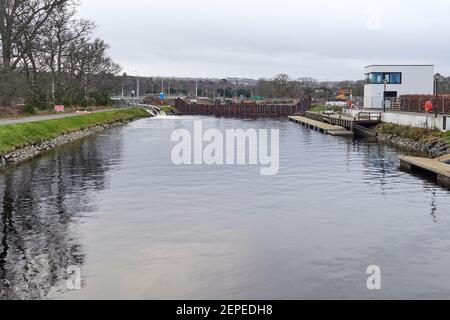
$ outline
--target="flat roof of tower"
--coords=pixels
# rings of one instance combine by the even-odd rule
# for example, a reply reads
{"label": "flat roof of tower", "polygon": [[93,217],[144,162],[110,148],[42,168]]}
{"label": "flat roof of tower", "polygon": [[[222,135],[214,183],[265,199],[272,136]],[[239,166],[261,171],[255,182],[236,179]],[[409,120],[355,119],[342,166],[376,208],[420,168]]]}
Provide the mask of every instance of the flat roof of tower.
{"label": "flat roof of tower", "polygon": [[427,67],[433,67],[436,65],[432,64],[376,64],[372,65],[369,65],[364,68],[373,67],[380,67],[389,66],[387,67],[393,66],[391,67],[403,66],[410,67],[408,66]]}

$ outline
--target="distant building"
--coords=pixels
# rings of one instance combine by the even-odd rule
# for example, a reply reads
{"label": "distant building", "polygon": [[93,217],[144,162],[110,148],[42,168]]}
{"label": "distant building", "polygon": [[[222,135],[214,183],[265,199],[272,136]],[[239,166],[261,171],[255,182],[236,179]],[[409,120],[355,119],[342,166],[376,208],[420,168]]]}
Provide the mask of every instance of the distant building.
{"label": "distant building", "polygon": [[[383,108],[383,99],[390,100],[390,98],[397,98],[405,94],[433,94],[434,88],[434,65],[373,65],[365,67],[366,82],[364,90],[364,108]],[[385,105],[389,108],[390,104],[389,102]]]}

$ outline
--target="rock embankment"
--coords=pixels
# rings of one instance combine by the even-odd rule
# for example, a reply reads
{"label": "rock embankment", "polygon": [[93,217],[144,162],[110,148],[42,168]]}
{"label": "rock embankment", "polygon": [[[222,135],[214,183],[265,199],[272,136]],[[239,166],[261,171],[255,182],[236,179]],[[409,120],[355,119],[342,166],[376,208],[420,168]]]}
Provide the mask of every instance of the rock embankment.
{"label": "rock embankment", "polygon": [[[105,131],[112,128],[122,126],[130,122],[141,118],[150,116],[147,112],[131,111],[128,113],[132,112],[131,116],[129,115],[120,114],[121,118],[115,114],[116,118],[112,118],[105,119],[104,123],[101,121],[89,127],[71,128],[69,132],[62,133],[53,138],[37,139],[30,136],[28,141],[35,141],[24,143],[14,148],[10,151],[0,154],[0,168],[3,168],[9,165],[17,164],[35,157],[47,151],[82,138]],[[10,136],[15,129],[4,129]],[[73,118],[69,120],[78,121]],[[34,123],[33,126],[37,126]]]}
{"label": "rock embankment", "polygon": [[419,153],[427,153],[428,151],[428,144],[423,142],[397,136],[398,135],[388,134],[381,134],[379,133],[377,137],[380,141],[411,151]]}

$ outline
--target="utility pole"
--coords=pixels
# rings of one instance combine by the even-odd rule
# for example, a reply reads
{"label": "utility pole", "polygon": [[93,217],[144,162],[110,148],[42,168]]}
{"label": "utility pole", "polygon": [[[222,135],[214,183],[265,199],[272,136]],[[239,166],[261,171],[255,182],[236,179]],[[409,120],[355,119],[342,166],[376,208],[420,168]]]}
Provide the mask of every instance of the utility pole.
{"label": "utility pole", "polygon": [[162,85],[162,89],[161,93],[164,93],[164,78],[162,77],[161,79],[162,83],[161,87]]}
{"label": "utility pole", "polygon": [[198,79],[196,75],[196,84],[195,93],[195,97],[198,97]]}
{"label": "utility pole", "polygon": [[237,91],[238,81],[236,81],[235,84],[235,103],[237,103]]}
{"label": "utility pole", "polygon": [[171,79],[172,81],[171,77],[169,80],[168,93],[169,99],[171,96]]}
{"label": "utility pole", "polygon": [[136,96],[138,100],[140,96],[140,89],[139,80],[139,76],[137,72],[136,75],[137,73],[136,80]]}
{"label": "utility pole", "polygon": [[226,100],[226,89],[227,81],[225,78],[224,83],[223,97],[224,103]]}

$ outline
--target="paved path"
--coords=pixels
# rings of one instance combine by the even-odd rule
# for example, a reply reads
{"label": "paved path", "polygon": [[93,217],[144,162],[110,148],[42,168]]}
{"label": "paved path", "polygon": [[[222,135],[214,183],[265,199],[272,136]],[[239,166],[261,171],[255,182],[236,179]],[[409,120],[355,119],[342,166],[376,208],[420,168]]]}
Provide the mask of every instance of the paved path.
{"label": "paved path", "polygon": [[[63,114],[58,114],[42,115],[25,117],[17,118],[10,118],[0,119],[0,126],[5,125],[22,123],[33,122],[49,120],[58,119],[68,117],[79,116],[84,114],[76,113],[65,113]],[[110,111],[114,109],[104,109],[106,110],[101,110],[96,112],[101,112]]]}

